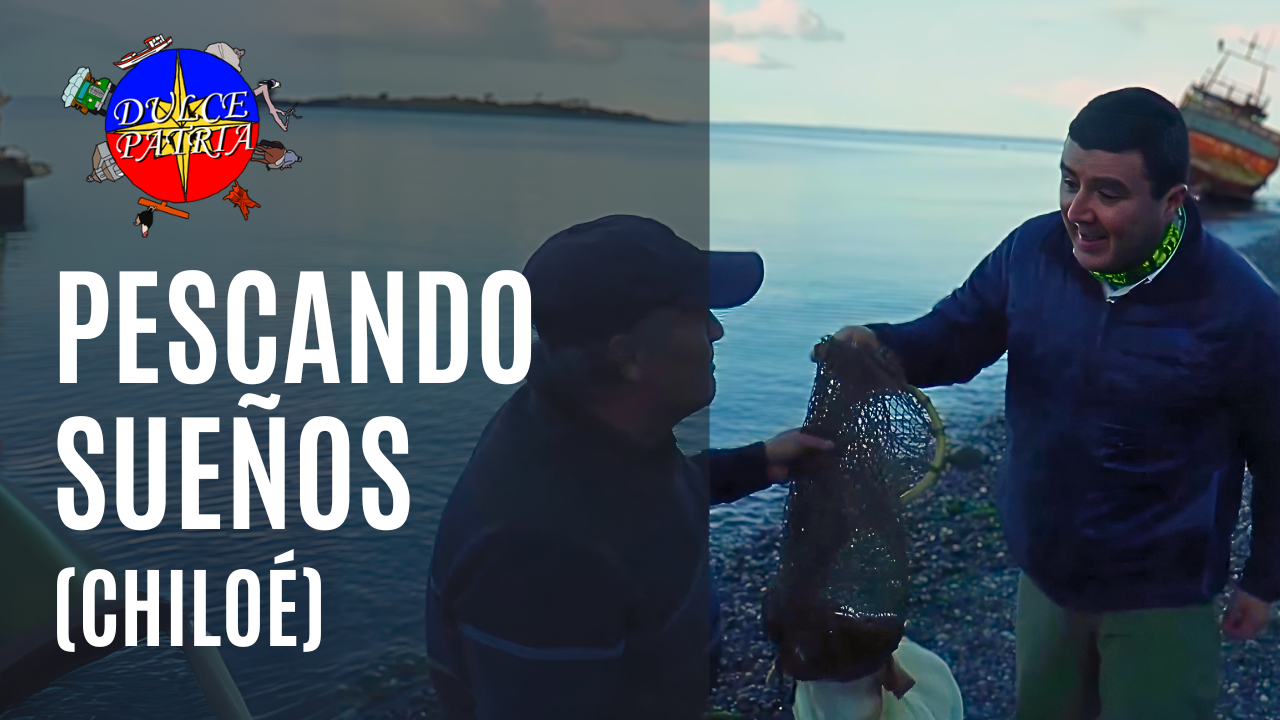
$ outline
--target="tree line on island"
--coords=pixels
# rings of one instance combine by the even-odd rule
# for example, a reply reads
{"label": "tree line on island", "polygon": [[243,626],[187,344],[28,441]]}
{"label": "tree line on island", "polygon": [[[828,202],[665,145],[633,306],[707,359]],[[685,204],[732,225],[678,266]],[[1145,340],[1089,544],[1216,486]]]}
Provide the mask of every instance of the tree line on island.
{"label": "tree line on island", "polygon": [[543,100],[540,92],[533,100],[506,102],[497,101],[492,93],[486,93],[480,98],[461,96],[392,98],[385,91],[376,96],[361,96],[345,95],[335,98],[320,98],[308,100],[276,100],[280,104],[296,104],[298,108],[319,107],[415,110],[422,111],[553,116],[558,117],[579,117],[644,122],[666,122],[641,113],[613,110],[591,105],[586,99],[574,98],[551,101]]}

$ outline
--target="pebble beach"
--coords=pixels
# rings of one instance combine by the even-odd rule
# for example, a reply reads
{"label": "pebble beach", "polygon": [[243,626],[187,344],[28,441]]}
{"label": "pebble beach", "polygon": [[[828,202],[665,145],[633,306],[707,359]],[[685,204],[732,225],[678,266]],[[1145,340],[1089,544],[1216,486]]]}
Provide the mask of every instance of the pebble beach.
{"label": "pebble beach", "polygon": [[[906,524],[912,530],[911,563],[913,588],[907,611],[907,636],[942,657],[950,666],[964,697],[966,719],[990,720],[1012,718],[1014,685],[1014,618],[1018,571],[1010,560],[992,501],[999,464],[1004,450],[1004,423],[1000,417],[962,434],[958,428],[948,432],[962,445],[978,448],[988,456],[980,468],[967,472],[949,470],[932,490],[906,509]],[[764,528],[750,543],[715,549],[713,560],[719,573],[727,626],[721,679],[712,704],[728,718],[789,720],[790,683],[765,684],[774,650],[764,635],[759,601],[777,566],[780,528]],[[1273,623],[1256,641],[1224,643],[1224,677],[1217,717],[1222,719],[1259,720],[1280,717],[1280,634]],[[1237,574],[1248,552],[1250,482],[1246,477],[1245,502],[1236,531],[1232,567]]]}

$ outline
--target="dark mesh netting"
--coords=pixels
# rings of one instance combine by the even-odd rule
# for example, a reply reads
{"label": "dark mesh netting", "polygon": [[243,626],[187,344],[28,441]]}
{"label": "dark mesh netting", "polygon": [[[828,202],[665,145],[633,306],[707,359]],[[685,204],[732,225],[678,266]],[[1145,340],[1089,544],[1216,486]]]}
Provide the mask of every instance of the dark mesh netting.
{"label": "dark mesh netting", "polygon": [[780,568],[766,599],[765,616],[768,634],[779,650],[778,669],[797,680],[851,680],[871,674],[884,665],[901,640],[904,627],[903,611],[909,588],[906,530],[901,519],[901,495],[924,478],[935,460],[937,446],[926,405],[887,363],[860,349],[827,338],[814,349],[819,366],[803,431],[835,442],[832,453],[815,454],[797,471],[788,494]]}

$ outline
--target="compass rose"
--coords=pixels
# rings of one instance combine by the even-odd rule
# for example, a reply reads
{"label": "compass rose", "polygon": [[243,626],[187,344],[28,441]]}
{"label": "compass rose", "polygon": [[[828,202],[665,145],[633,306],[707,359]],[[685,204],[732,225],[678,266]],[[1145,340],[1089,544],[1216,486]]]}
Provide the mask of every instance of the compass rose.
{"label": "compass rose", "polygon": [[168,202],[188,202],[207,197],[229,186],[247,165],[257,139],[257,101],[240,74],[216,56],[192,50],[172,50],[155,54],[140,63],[121,80],[107,113],[107,145],[122,171],[139,189]]}

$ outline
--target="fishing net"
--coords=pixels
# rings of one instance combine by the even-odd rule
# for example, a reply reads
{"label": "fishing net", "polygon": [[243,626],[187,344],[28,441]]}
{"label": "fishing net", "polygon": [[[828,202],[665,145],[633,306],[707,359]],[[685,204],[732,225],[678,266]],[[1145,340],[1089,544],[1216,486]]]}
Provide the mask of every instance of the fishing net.
{"label": "fishing net", "polygon": [[794,475],[788,495],[780,564],[776,579],[766,596],[765,617],[768,636],[779,647],[777,669],[798,680],[852,680],[874,673],[885,664],[902,639],[905,622],[903,612],[909,586],[907,551],[908,535],[902,519],[903,496],[912,497],[934,480],[946,446],[940,423],[924,395],[905,383],[899,372],[877,356],[828,337],[813,350],[818,370],[803,431],[835,442],[834,452],[813,455]]}

